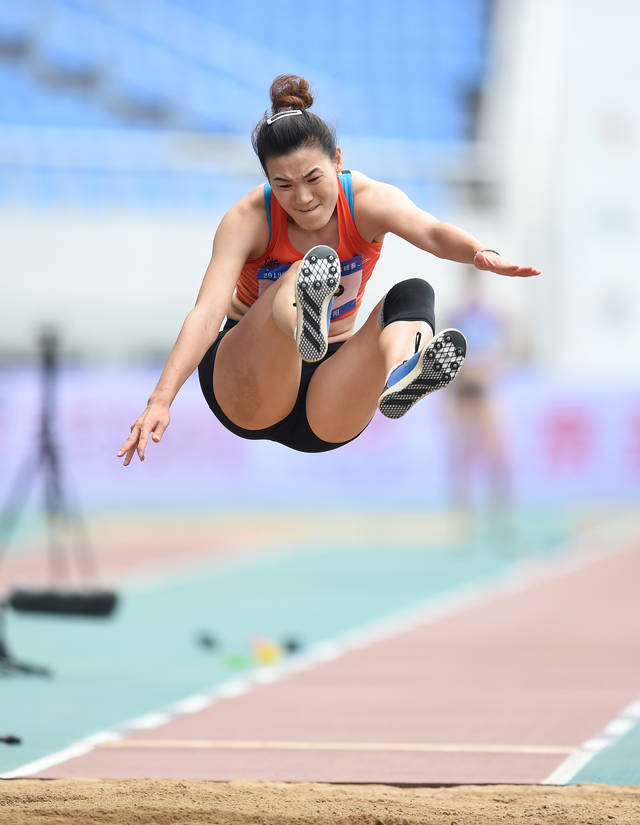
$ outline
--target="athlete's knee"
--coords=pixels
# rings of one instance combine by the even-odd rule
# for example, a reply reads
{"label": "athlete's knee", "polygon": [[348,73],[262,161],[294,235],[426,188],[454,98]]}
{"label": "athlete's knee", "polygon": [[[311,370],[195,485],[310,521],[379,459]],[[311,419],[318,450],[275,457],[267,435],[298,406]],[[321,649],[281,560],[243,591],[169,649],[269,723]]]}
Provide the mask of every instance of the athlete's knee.
{"label": "athlete's knee", "polygon": [[275,284],[274,295],[274,302],[280,305],[288,305],[293,303],[293,295],[295,280],[299,267],[300,261],[296,261],[286,270],[280,275]]}
{"label": "athlete's knee", "polygon": [[286,281],[290,281],[292,279],[297,275],[298,269],[302,261],[300,260],[294,262],[288,269],[284,271],[278,280],[279,283],[282,284]]}
{"label": "athlete's knee", "polygon": [[409,278],[394,285],[386,294],[382,300],[378,318],[378,322],[381,329],[396,321],[426,321],[435,332],[435,298],[434,291],[430,284],[421,278]]}

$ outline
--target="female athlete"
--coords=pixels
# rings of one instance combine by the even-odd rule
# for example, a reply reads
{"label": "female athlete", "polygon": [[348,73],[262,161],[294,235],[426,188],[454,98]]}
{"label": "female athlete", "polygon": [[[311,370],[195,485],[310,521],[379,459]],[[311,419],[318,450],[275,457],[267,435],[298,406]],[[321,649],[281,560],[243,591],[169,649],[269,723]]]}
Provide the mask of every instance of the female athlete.
{"label": "female athlete", "polygon": [[467,350],[463,334],[448,329],[435,336],[434,293],[428,282],[416,277],[394,284],[357,333],[353,328],[364,290],[380,254],[385,235],[390,231],[436,256],[508,276],[537,276],[539,270],[514,265],[457,227],[442,222],[418,208],[401,190],[358,173],[343,171],[341,151],[329,126],[309,109],[314,101],[306,79],[282,74],[271,86],[272,114],[262,119],[253,132],[253,144],[269,183],[254,189],[227,212],[216,231],[212,254],[194,309],[188,314],[157,385],[118,454],[127,466],[136,451],[142,462],[149,438],[159,443],[170,421],[169,408],[183,383],[197,366],[202,392],[213,413],[227,429],[244,438],[272,440],[299,451],[320,452],[337,448],[357,437],[366,428],[378,407],[388,417],[397,418],[423,397],[454,379]]}

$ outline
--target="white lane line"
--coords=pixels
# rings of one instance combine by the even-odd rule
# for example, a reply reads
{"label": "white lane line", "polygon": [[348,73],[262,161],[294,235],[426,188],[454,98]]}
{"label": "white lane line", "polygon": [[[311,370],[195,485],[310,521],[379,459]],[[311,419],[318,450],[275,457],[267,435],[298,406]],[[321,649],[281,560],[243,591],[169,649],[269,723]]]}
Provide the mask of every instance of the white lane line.
{"label": "white lane line", "polygon": [[[475,607],[486,604],[500,597],[512,595],[548,581],[562,577],[627,551],[629,547],[629,541],[597,543],[597,549],[581,547],[594,534],[596,538],[602,533],[602,524],[566,550],[561,557],[528,559],[515,563],[507,569],[477,582],[465,585],[412,607],[346,632],[333,640],[323,641],[311,646],[305,651],[276,666],[254,668],[243,678],[235,678],[217,685],[213,689],[186,697],[157,712],[162,716],[164,723],[178,716],[199,711],[221,700],[242,695],[266,681],[271,683],[279,681],[292,674],[307,670],[340,657],[351,651],[360,649]],[[42,759],[23,765],[7,773],[0,774],[0,778],[12,778],[28,776],[87,753],[100,743],[122,739],[126,731],[139,728],[141,720],[148,720],[150,713],[124,722],[114,729],[98,732]]]}
{"label": "white lane line", "polygon": [[166,723],[171,718],[169,714],[161,712],[154,713],[150,713],[136,719],[131,723],[132,729],[141,730],[148,730],[156,728]]}
{"label": "white lane line", "polygon": [[2,774],[0,778],[13,778],[26,776],[46,770],[53,766],[84,755],[99,746],[107,742],[114,742],[122,737],[123,733],[115,731],[103,731],[90,736],[54,753],[23,766],[15,770]]}
{"label": "white lane line", "polygon": [[616,742],[640,722],[640,700],[638,700],[623,709],[620,714],[607,724],[597,736],[585,741],[576,752],[567,757],[542,783],[548,785],[566,785],[592,760],[595,755]]}
{"label": "white lane line", "polygon": [[183,714],[195,713],[206,708],[209,704],[209,698],[203,694],[198,694],[179,701],[174,706],[176,713]]}

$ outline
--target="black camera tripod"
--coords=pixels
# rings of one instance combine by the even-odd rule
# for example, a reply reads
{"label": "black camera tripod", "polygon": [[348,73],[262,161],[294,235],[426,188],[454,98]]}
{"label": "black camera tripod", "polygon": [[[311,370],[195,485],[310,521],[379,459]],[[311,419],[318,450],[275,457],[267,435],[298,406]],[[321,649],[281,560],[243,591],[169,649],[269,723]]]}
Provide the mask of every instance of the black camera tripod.
{"label": "black camera tripod", "polygon": [[[0,516],[0,563],[7,548],[36,478],[42,475],[49,564],[53,589],[40,590],[22,589],[15,591],[0,602],[0,620],[5,609],[10,606],[17,610],[64,614],[105,616],[111,613],[116,603],[115,594],[102,590],[62,590],[59,585],[69,577],[69,565],[61,542],[63,530],[74,532],[77,564],[83,577],[94,581],[98,575],[86,527],[77,506],[72,506],[63,483],[60,455],[53,433],[55,382],[57,377],[58,355],[58,340],[55,332],[49,330],[42,333],[39,340],[41,361],[42,399],[39,431],[35,451],[27,456],[18,471]],[[51,675],[47,668],[20,662],[8,654],[0,622],[0,674],[16,672]]]}

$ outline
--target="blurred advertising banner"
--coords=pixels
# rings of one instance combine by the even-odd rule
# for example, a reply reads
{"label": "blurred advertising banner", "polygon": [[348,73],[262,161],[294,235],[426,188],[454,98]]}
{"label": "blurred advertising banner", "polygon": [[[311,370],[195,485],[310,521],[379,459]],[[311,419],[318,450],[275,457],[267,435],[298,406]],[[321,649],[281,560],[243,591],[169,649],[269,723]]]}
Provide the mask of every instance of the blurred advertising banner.
{"label": "blurred advertising banner", "polygon": [[[449,391],[425,400],[396,422],[377,414],[363,435],[340,450],[308,456],[268,442],[242,440],[226,431],[205,406],[195,374],[187,381],[172,408],[172,422],[160,445],[150,444],[144,464],[135,457],[127,469],[115,456],[156,381],[159,367],[122,370],[67,368],[61,371],[54,407],[54,436],[60,450],[64,480],[82,507],[131,509],[141,506],[206,506],[214,510],[224,508],[322,508],[414,507],[443,505],[448,501],[452,442],[460,436],[451,427]],[[640,493],[640,390],[614,386],[606,387],[551,383],[534,376],[520,376],[501,387],[495,397],[515,501],[556,501],[564,499],[631,498]],[[0,448],[3,456],[0,480],[0,506],[6,498],[21,466],[37,456],[39,440],[40,380],[37,369],[5,369],[0,384]],[[481,450],[469,468],[482,485],[483,459]],[[42,494],[33,490],[32,501]]]}

